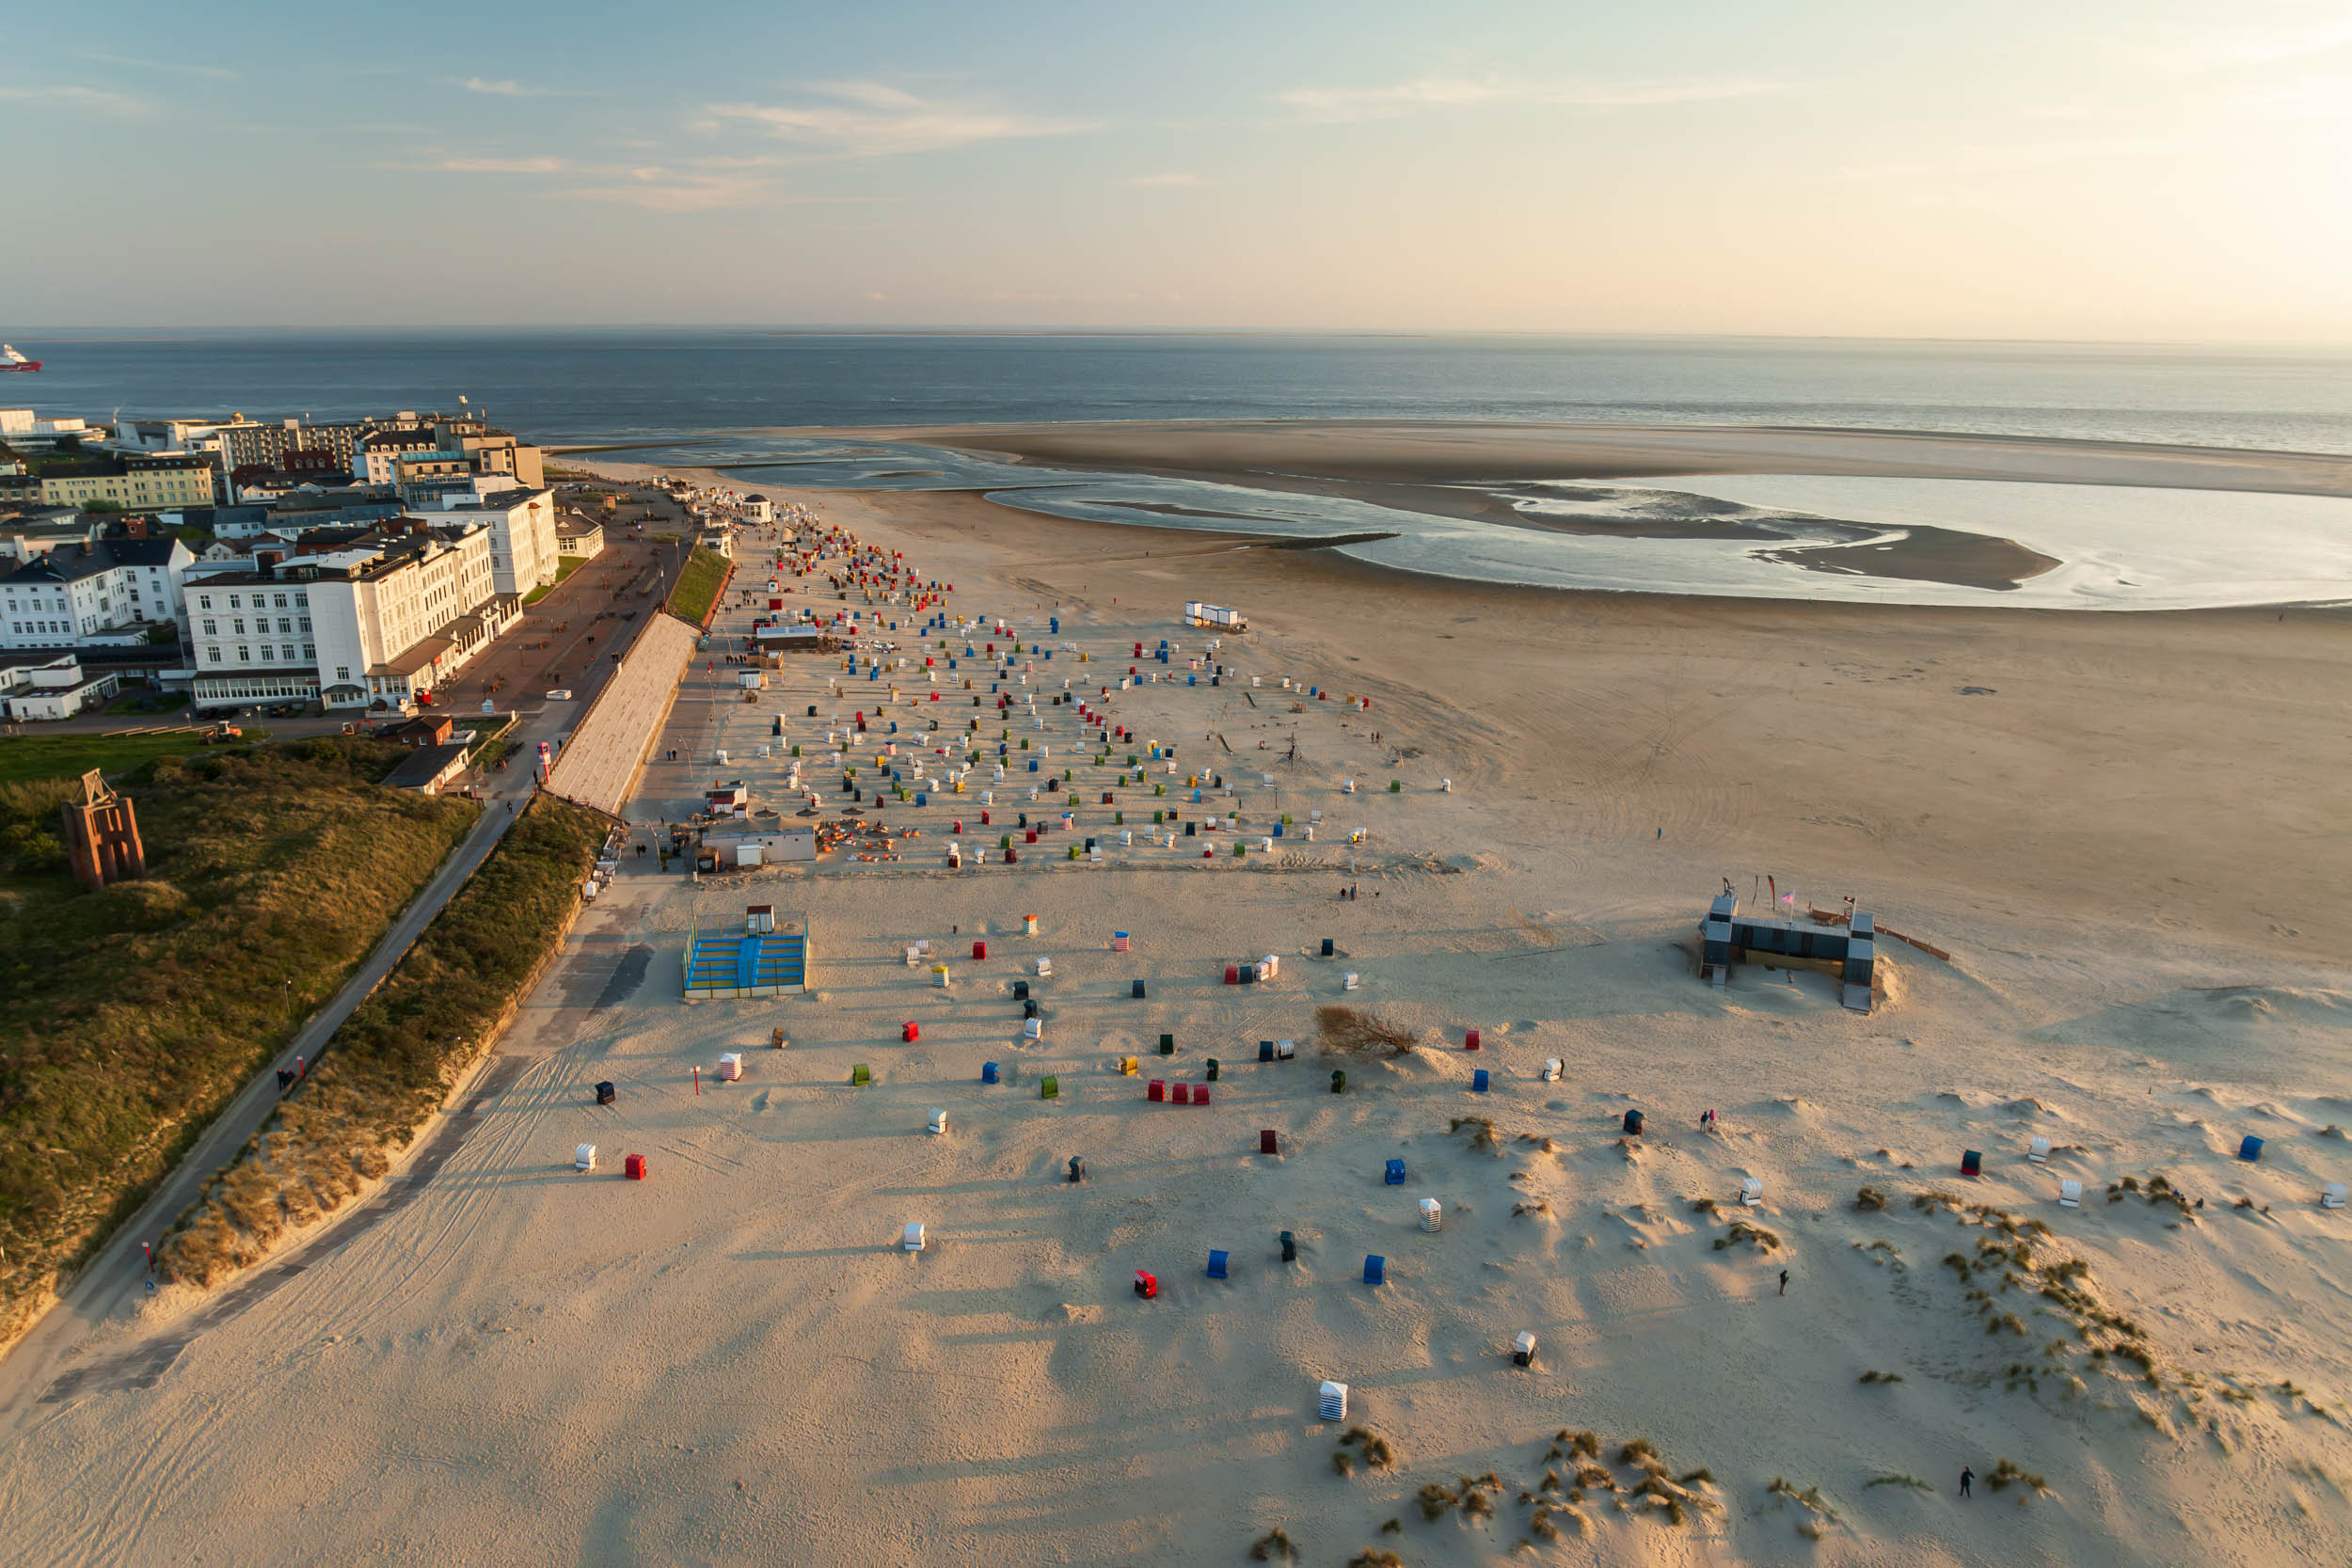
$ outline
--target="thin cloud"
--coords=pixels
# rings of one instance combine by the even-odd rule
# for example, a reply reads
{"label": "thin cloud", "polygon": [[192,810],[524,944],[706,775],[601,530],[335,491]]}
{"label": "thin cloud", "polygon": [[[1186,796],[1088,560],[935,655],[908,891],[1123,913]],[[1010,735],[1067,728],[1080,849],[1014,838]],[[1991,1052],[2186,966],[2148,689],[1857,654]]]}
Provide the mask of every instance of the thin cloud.
{"label": "thin cloud", "polygon": [[2352,8],[2325,18],[2290,26],[2184,28],[2176,25],[2164,29],[2151,51],[2157,64],[2185,74],[2218,70],[2237,70],[2274,65],[2352,48]]}
{"label": "thin cloud", "polygon": [[1430,76],[1375,87],[1292,89],[1277,99],[1312,121],[1334,123],[1393,118],[1430,111],[1516,104],[1593,109],[1612,109],[1682,104],[1745,98],[1788,90],[1790,83],[1749,78],[1677,78],[1621,81],[1534,81],[1489,75],[1481,77]]}
{"label": "thin cloud", "polygon": [[470,93],[516,98],[580,96],[565,89],[532,86],[512,79],[487,79],[476,76],[454,80],[455,84]]}
{"label": "thin cloud", "polygon": [[79,57],[108,64],[191,75],[224,81],[239,80],[236,72],[227,69],[194,63],[155,60],[107,53],[83,52]]}
{"label": "thin cloud", "polygon": [[444,158],[425,166],[442,171],[490,174],[548,174],[564,172],[572,166],[564,160],[553,156],[516,158],[460,157]]}
{"label": "thin cloud", "polygon": [[1095,128],[1089,122],[951,104],[921,99],[902,89],[871,81],[812,84],[805,90],[834,102],[774,104],[710,103],[705,109],[716,121],[749,123],[780,137],[849,156],[876,156],[941,150],[993,141],[1066,135]]}
{"label": "thin cloud", "polygon": [[621,204],[666,214],[685,214],[767,204],[778,199],[770,178],[727,174],[680,174],[659,166],[603,172],[620,174],[628,183],[579,187],[548,194],[554,198]]}
{"label": "thin cloud", "polygon": [[0,86],[0,101],[42,103],[130,117],[144,117],[156,111],[153,102],[136,95],[71,84],[47,84],[31,87]]}
{"label": "thin cloud", "polygon": [[1200,175],[1189,173],[1163,173],[1131,177],[1119,182],[1123,185],[1136,188],[1172,187],[1198,187],[1206,183]]}

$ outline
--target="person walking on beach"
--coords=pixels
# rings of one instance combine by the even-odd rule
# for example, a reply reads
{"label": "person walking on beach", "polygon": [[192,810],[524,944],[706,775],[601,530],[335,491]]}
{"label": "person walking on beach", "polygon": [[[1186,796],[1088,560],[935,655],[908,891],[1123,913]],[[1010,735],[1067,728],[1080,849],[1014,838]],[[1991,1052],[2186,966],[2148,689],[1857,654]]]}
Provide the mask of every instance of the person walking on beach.
{"label": "person walking on beach", "polygon": [[1784,1268],[1779,1275],[1779,1294],[1785,1297],[1789,1280],[1789,1272]]}
{"label": "person walking on beach", "polygon": [[1970,1497],[1973,1480],[1973,1469],[1964,1465],[1960,1480],[1960,1495],[1964,1498]]}

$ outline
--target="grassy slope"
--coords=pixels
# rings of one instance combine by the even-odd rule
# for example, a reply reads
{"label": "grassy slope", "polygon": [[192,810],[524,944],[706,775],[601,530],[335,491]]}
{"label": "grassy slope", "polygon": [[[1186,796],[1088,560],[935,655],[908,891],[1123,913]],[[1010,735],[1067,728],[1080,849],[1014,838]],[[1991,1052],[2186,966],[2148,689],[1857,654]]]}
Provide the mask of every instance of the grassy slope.
{"label": "grassy slope", "polygon": [[[197,732],[183,727],[175,733],[142,736],[68,732],[0,737],[0,784],[76,777],[90,768],[102,768],[111,776],[162,757],[201,751]],[[243,741],[248,745],[267,738],[266,732],[248,727]],[[172,722],[160,715],[154,721]]]}
{"label": "grassy slope", "polygon": [[385,790],[373,782],[406,752],[383,742],[338,737],[261,749],[191,749],[182,737],[184,761],[156,760],[118,784],[134,802],[150,864],[149,879],[86,893],[64,875],[56,804],[74,790],[67,783],[0,785],[0,1342],[38,1306],[59,1268],[76,1260],[138,1203],[224,1104],[282,1047],[294,1022],[325,1002],[463,835],[476,816],[471,803]]}
{"label": "grassy slope", "polygon": [[667,604],[671,612],[697,626],[707,626],[713,608],[725,584],[733,563],[718,552],[698,546],[692,550]]}
{"label": "grassy slope", "polygon": [[277,1119],[208,1188],[158,1250],[157,1270],[171,1279],[207,1284],[261,1258],[284,1230],[331,1211],[389,1166],[389,1156],[430,1119],[453,1085],[492,1039],[542,958],[559,940],[607,830],[607,818],[554,797],[541,796],[527,809],[469,882],[333,1037],[305,1082],[284,1101]]}

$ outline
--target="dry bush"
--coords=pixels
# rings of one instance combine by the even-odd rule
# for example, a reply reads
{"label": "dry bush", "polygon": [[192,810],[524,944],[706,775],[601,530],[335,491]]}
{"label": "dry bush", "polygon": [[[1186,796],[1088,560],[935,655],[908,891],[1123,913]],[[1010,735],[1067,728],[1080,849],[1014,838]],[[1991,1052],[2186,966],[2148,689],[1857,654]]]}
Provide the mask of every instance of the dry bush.
{"label": "dry bush", "polygon": [[1272,1528],[1253,1544],[1249,1555],[1254,1560],[1266,1561],[1277,1560],[1288,1562],[1296,1560],[1296,1551],[1286,1531],[1278,1526]]}
{"label": "dry bush", "polygon": [[1886,1198],[1883,1192],[1874,1187],[1865,1185],[1858,1189],[1853,1207],[1857,1212],[1877,1212],[1886,1209]]}
{"label": "dry bush", "polygon": [[1892,1384],[1905,1381],[1901,1373],[1867,1370],[1857,1380],[1863,1384]]}
{"label": "dry bush", "polygon": [[1735,1221],[1726,1235],[1715,1239],[1713,1244],[1714,1250],[1724,1250],[1740,1242],[1745,1241],[1754,1243],[1761,1252],[1771,1252],[1780,1246],[1780,1238],[1773,1231],[1741,1221]]}
{"label": "dry bush", "polygon": [[1467,1127],[1472,1132],[1468,1145],[1470,1149],[1490,1151],[1499,1149],[1499,1139],[1491,1119],[1480,1117],[1456,1117],[1450,1119],[1449,1132],[1458,1132]]}
{"label": "dry bush", "polygon": [[1403,1057],[1417,1048],[1417,1036],[1380,1019],[1373,1012],[1341,1005],[1328,1005],[1317,1007],[1318,1047],[1323,1053],[1359,1056],[1378,1054],[1391,1058]]}

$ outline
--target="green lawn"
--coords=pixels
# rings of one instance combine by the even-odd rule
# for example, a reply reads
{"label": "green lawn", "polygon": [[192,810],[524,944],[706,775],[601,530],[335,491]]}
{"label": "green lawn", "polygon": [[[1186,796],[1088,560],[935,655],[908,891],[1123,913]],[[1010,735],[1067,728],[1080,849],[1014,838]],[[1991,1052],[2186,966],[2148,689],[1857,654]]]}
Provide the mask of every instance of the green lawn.
{"label": "green lawn", "polygon": [[[151,691],[134,691],[118,697],[108,704],[104,711],[109,716],[129,716],[135,721],[157,722],[170,721],[166,717],[185,707],[189,702],[186,692],[163,693]],[[136,706],[142,700],[156,705],[150,711],[142,712]]]}
{"label": "green lawn", "polygon": [[545,584],[532,590],[524,595],[522,603],[527,607],[535,604],[551,591],[552,587],[565,579],[584,562],[581,557],[564,557],[559,560],[554,583]]}
{"label": "green lawn", "polygon": [[691,554],[668,602],[670,612],[699,627],[706,626],[732,571],[733,562],[717,552],[697,546]]}
{"label": "green lawn", "polygon": [[121,1222],[248,1079],[283,1048],[295,1022],[327,1000],[476,819],[472,802],[385,789],[373,782],[409,753],[389,742],[336,736],[274,747],[190,749],[184,760],[154,760],[117,783],[135,809],[150,874],[91,893],[66,874],[58,805],[78,791],[71,780],[0,784],[0,1341],[23,1323],[67,1267]]}
{"label": "green lawn", "polygon": [[[111,775],[138,768],[161,756],[201,753],[212,749],[199,745],[200,730],[181,729],[159,735],[111,735],[76,732],[0,736],[0,784],[75,777],[95,767]],[[242,744],[248,745],[269,738],[266,731],[247,725]],[[159,721],[168,721],[167,716],[157,716]]]}

